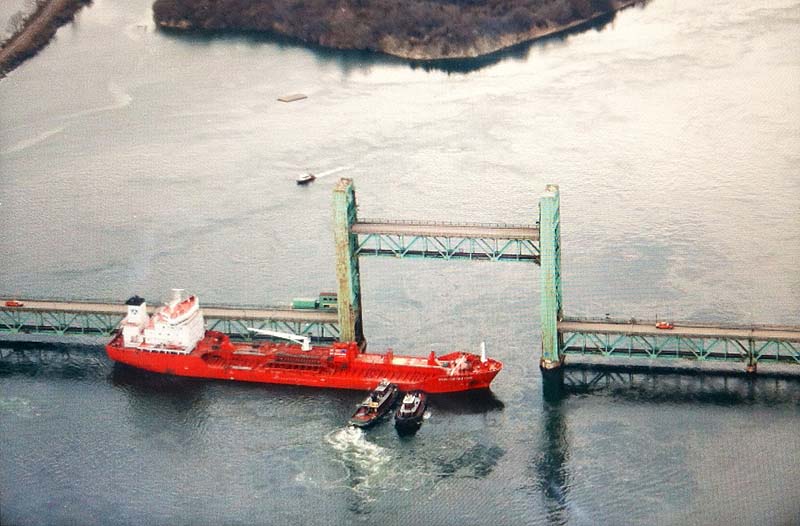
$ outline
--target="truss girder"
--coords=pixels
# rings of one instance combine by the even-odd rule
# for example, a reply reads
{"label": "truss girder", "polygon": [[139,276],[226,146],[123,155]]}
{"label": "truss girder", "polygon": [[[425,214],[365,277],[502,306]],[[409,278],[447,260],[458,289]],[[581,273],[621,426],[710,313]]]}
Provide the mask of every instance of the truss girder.
{"label": "truss girder", "polygon": [[17,334],[92,335],[110,336],[122,320],[122,316],[115,314],[103,314],[87,312],[39,311],[13,310],[0,310],[0,333]]}
{"label": "truss girder", "polygon": [[[111,336],[124,317],[118,314],[106,314],[87,312],[46,311],[6,310],[0,309],[0,334],[49,334],[62,336],[69,335],[84,335]],[[206,325],[208,329],[226,333],[237,339],[251,339],[250,327],[307,335],[316,340],[325,341],[336,340],[339,335],[338,324],[313,320],[296,319],[292,320],[215,318],[206,316]]]}
{"label": "truss girder", "polygon": [[271,330],[281,332],[288,332],[300,335],[306,335],[317,341],[331,341],[339,338],[339,329],[337,324],[321,322],[296,320],[291,321],[268,319],[255,320],[251,319],[216,319],[206,317],[206,329],[219,331],[229,335],[233,338],[243,340],[252,340],[253,334],[249,329],[251,328]]}
{"label": "truss girder", "polygon": [[386,256],[400,258],[412,258],[456,260],[515,261],[539,263],[539,248],[533,239],[509,239],[486,237],[451,237],[431,235],[407,235],[370,233],[359,235],[355,254],[361,256]]}
{"label": "truss girder", "polygon": [[561,353],[572,355],[592,355],[607,358],[643,358],[663,360],[683,359],[700,361],[761,362],[775,362],[800,364],[800,342],[777,340],[756,340],[737,338],[684,336],[671,334],[663,335],[649,335],[602,332],[559,331],[561,342]]}
{"label": "truss girder", "polygon": [[696,405],[697,403],[718,405],[721,398],[736,401],[750,401],[757,400],[767,403],[796,403],[798,394],[783,380],[778,379],[767,381],[763,378],[757,382],[752,382],[735,374],[696,375],[676,373],[669,370],[660,372],[649,369],[617,371],[613,369],[579,368],[565,368],[564,373],[564,383],[565,391],[570,394],[581,394],[611,390],[617,397],[629,395],[639,398],[643,392],[657,393],[659,397],[668,397],[671,402]]}

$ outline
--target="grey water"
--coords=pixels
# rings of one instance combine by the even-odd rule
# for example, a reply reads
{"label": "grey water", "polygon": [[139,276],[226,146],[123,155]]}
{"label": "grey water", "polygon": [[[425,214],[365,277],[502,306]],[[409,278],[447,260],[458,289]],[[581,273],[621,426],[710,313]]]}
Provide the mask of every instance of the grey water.
{"label": "grey water", "polygon": [[[172,287],[187,288],[206,302],[279,304],[335,287],[330,193],[338,177],[354,178],[361,217],[533,223],[545,184],[560,184],[565,312],[569,315],[683,319],[719,322],[798,324],[800,314],[800,4],[791,0],[686,2],[655,0],[586,30],[478,60],[422,65],[358,52],[333,52],[251,35],[188,37],[160,33],[152,23],[149,0],[94,1],[41,52],[0,82],[0,295],[122,300],[135,293],[160,302]],[[749,379],[726,375],[570,370],[562,393],[545,396],[538,371],[538,269],[525,264],[418,261],[361,258],[365,332],[371,349],[413,354],[477,349],[481,341],[506,365],[488,393],[432,399],[429,418],[414,437],[398,437],[389,421],[365,434],[343,426],[362,393],[157,377],[111,364],[95,339],[55,347],[0,344],[0,524],[598,524],[794,524],[800,516],[800,383],[797,372]],[[307,188],[294,185],[298,174],[325,174]],[[309,98],[286,105],[276,98],[299,91]]]}

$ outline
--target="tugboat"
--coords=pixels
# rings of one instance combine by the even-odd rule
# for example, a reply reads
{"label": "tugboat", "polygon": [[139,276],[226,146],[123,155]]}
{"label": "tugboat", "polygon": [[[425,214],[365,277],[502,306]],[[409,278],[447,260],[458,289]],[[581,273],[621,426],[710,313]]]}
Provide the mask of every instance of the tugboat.
{"label": "tugboat", "polygon": [[349,421],[350,425],[362,428],[368,427],[374,424],[382,417],[390,411],[398,395],[398,390],[397,386],[384,379],[380,383],[359,406]]}
{"label": "tugboat", "polygon": [[411,433],[415,432],[420,428],[427,405],[427,396],[424,391],[416,390],[406,394],[403,398],[402,402],[395,413],[395,427],[399,433]]}

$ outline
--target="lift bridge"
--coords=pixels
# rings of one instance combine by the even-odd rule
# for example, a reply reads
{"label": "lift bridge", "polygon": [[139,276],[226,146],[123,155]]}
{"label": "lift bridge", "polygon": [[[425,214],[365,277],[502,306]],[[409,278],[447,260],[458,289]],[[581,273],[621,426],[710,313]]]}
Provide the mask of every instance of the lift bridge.
{"label": "lift bridge", "polygon": [[541,369],[545,372],[559,372],[567,354],[606,358],[647,358],[655,360],[672,360],[723,361],[744,363],[748,371],[755,372],[758,362],[776,362],[800,364],[800,327],[751,327],[690,324],[677,325],[667,330],[656,328],[655,322],[578,319],[564,317],[561,272],[560,199],[558,185],[548,185],[539,200],[538,221],[529,225],[372,220],[358,218],[355,191],[351,179],[341,179],[334,191],[334,232],[339,290],[339,325],[342,339],[363,341],[361,306],[359,256],[380,256],[454,260],[502,261],[539,264],[540,268]]}
{"label": "lift bridge", "polygon": [[[540,266],[541,370],[548,376],[559,372],[567,354],[601,359],[644,358],[658,361],[673,360],[717,361],[743,363],[749,372],[755,372],[758,363],[800,364],[800,327],[752,326],[716,326],[692,323],[678,324],[667,330],[659,329],[650,321],[568,318],[564,316],[561,273],[560,204],[558,185],[548,185],[539,201],[538,220],[530,225],[434,222],[358,218],[355,189],[351,179],[341,179],[334,188],[334,236],[338,290],[338,309],[322,310],[232,306],[204,306],[203,311],[209,327],[242,338],[250,338],[248,327],[264,328],[308,335],[318,340],[335,339],[364,343],[359,262],[361,256],[530,263]],[[115,330],[125,313],[125,305],[102,302],[50,301],[24,301],[22,307],[9,307],[0,299],[0,333],[100,334],[108,336]]]}

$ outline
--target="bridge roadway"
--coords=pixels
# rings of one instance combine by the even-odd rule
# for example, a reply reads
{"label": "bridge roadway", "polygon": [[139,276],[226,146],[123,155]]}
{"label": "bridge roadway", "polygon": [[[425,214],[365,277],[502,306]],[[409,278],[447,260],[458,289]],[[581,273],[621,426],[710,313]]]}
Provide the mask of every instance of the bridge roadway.
{"label": "bridge roadway", "polygon": [[[38,334],[111,336],[127,312],[125,304],[99,301],[65,301],[38,299],[18,299],[24,304],[19,307],[6,306],[6,299],[0,299],[0,334]],[[201,305],[207,329],[221,331],[234,338],[248,340],[253,337],[250,327],[307,335],[316,340],[327,341],[339,338],[338,314],[336,309],[306,310],[276,307]],[[158,306],[148,306],[148,312],[152,313]]]}
{"label": "bridge roadway", "polygon": [[[274,307],[261,308],[206,305],[201,305],[204,317],[222,320],[258,320],[269,319],[278,321],[322,323],[334,324],[338,323],[338,316],[335,309],[319,310],[308,310]],[[80,313],[124,316],[127,311],[127,306],[123,304],[96,302],[33,300],[18,300],[24,303],[22,307],[5,307],[5,299],[0,299],[0,308],[7,311]],[[152,313],[158,306],[148,305],[148,313]]]}
{"label": "bridge roadway", "polygon": [[568,318],[558,322],[557,326],[558,332],[606,334],[623,334],[635,336],[670,336],[686,338],[709,338],[742,340],[800,342],[800,327],[756,326],[751,328],[729,327],[724,327],[694,324],[676,324],[673,329],[657,329],[654,322],[639,321],[634,323],[618,321],[602,321],[584,320]]}
{"label": "bridge roadway", "polygon": [[461,238],[471,238],[539,241],[539,226],[470,223],[426,222],[409,221],[377,220],[367,219],[358,221],[351,226],[351,231],[356,234],[372,234],[406,236]]}

